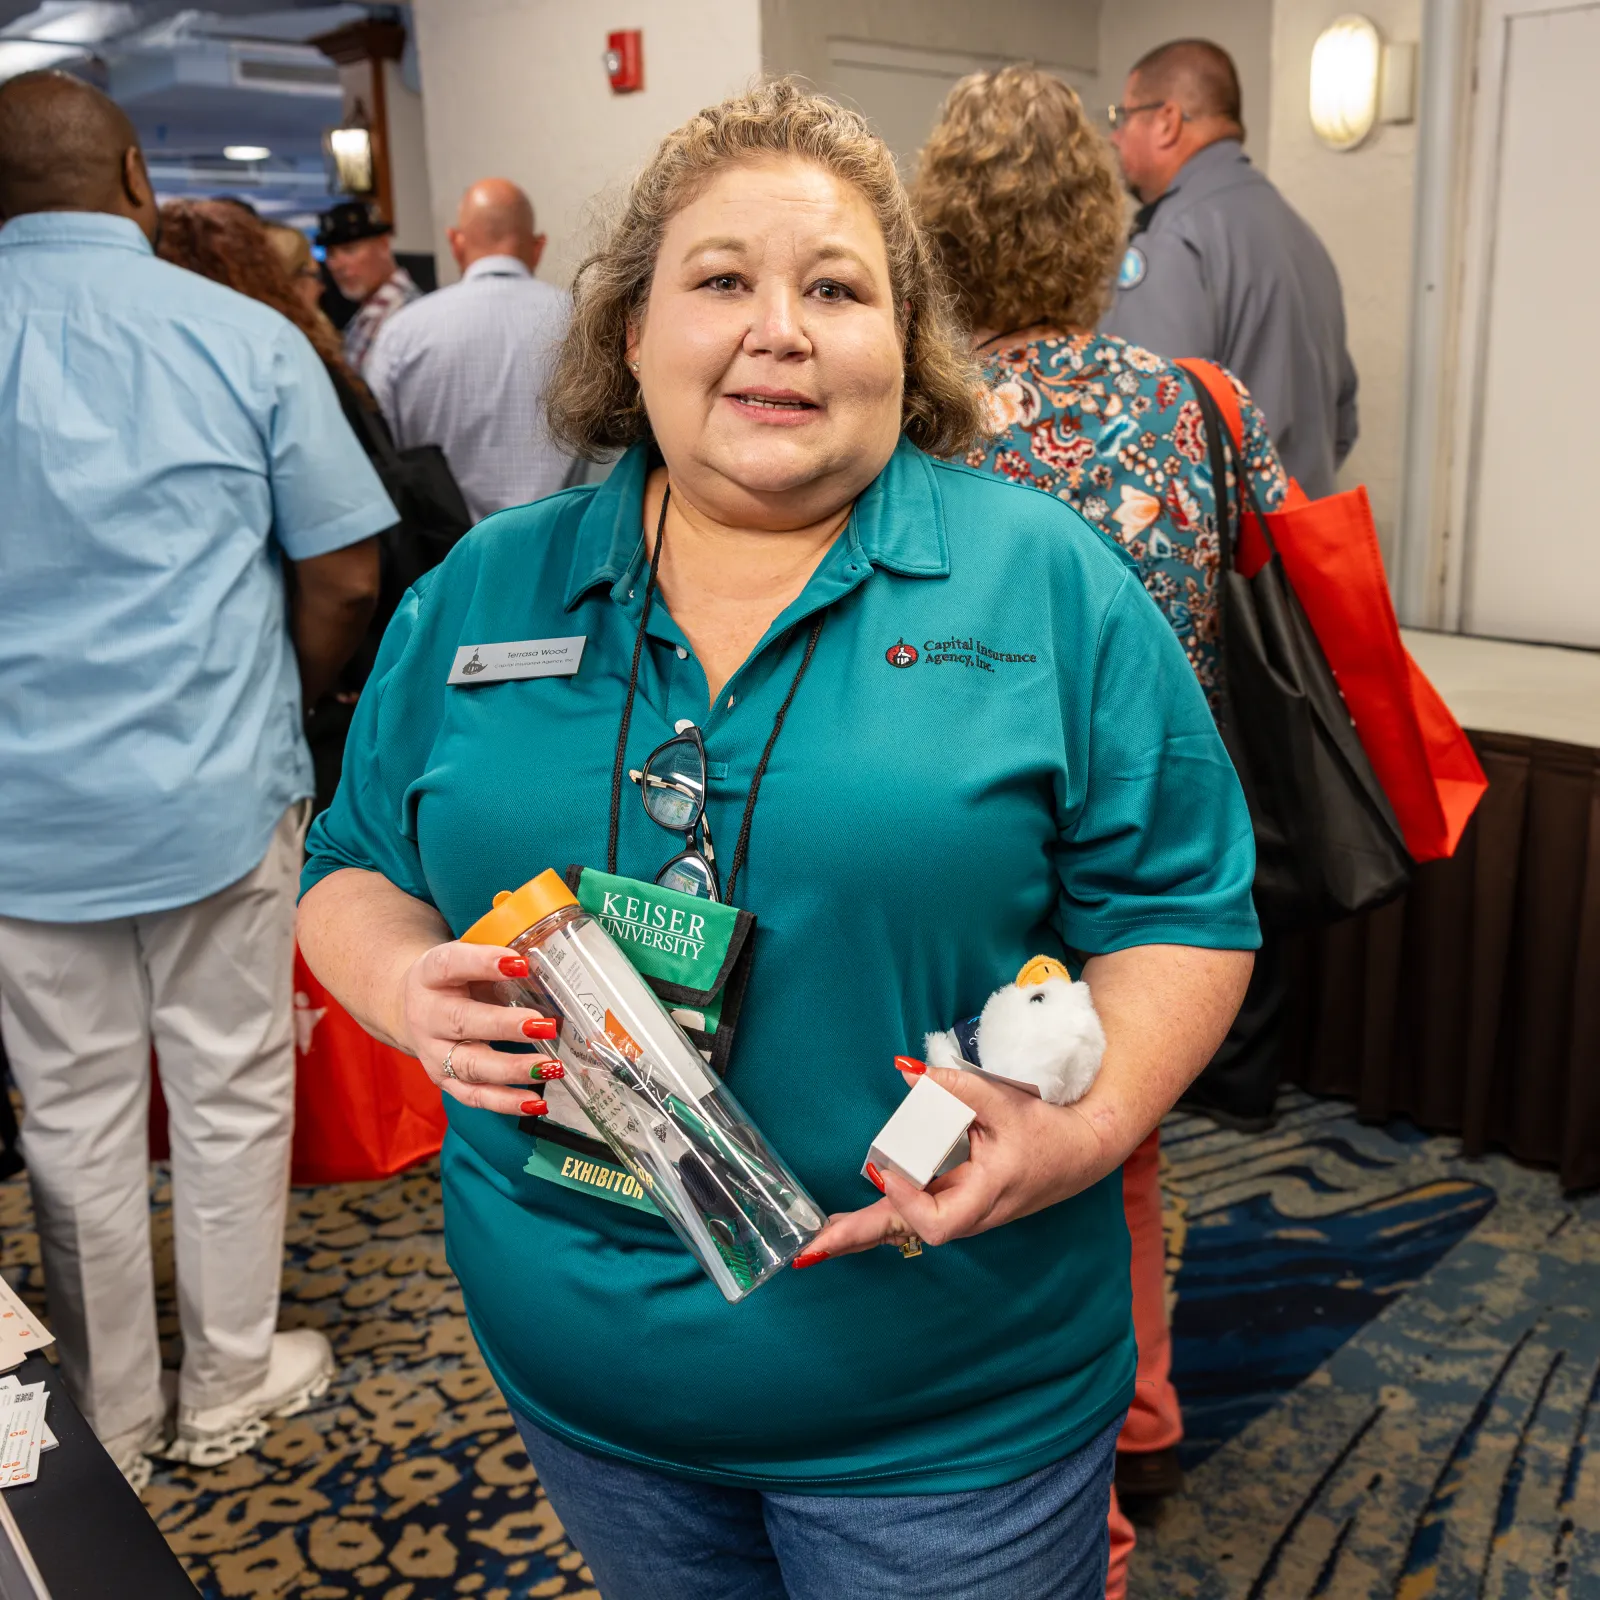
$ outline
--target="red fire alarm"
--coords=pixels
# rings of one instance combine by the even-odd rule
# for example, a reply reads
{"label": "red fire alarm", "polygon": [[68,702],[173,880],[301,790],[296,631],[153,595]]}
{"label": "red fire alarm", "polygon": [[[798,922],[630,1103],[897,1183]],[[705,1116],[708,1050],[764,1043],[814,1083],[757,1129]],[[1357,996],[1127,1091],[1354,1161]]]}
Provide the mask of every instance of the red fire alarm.
{"label": "red fire alarm", "polygon": [[608,35],[608,47],[603,58],[613,93],[621,94],[640,91],[644,88],[642,50],[642,30],[615,30]]}

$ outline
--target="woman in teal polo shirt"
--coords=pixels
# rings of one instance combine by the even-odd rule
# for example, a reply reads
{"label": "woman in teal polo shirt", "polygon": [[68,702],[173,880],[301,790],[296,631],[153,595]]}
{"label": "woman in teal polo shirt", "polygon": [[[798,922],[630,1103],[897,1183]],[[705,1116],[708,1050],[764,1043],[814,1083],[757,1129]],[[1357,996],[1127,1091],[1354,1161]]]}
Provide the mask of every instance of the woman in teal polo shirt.
{"label": "woman in teal polo shirt", "polygon": [[[405,599],[352,726],[341,790],[310,839],[300,941],[315,972],[372,1032],[416,1054],[449,1097],[443,1172],[447,1245],[476,1335],[556,1508],[608,1600],[974,1596],[997,1600],[1104,1594],[1108,1478],[1135,1367],[1118,1168],[1211,1054],[1242,995],[1255,942],[1250,823],[1183,650],[1122,556],[1061,502],[940,461],[971,441],[978,410],[933,267],[888,153],[857,115],[780,81],[706,110],[665,140],[576,286],[574,322],[550,402],[557,430],[583,449],[630,445],[608,481],[489,518]],[[753,964],[728,1071],[742,1102],[832,1217],[798,1272],[730,1307],[657,1216],[550,1178],[515,1119],[530,1110],[528,1058],[491,1048],[539,1034],[537,1018],[475,997],[515,955],[455,941],[502,888],[574,862],[650,879],[678,847],[631,796],[612,808],[620,733],[625,769],[691,725],[700,730],[721,892],[758,916]],[[921,1194],[893,1177],[880,1199],[859,1176],[864,1150],[912,1081],[894,1059],[963,1016],[1039,952],[1083,961],[1110,1042],[1099,1081],[1075,1108],[1059,1108],[965,1075],[940,1076],[977,1114],[971,1161]],[[563,676],[517,677],[499,646],[572,639]],[[910,1233],[935,1246],[910,1259],[880,1245]],[[476,652],[492,669],[467,680],[453,668]]]}

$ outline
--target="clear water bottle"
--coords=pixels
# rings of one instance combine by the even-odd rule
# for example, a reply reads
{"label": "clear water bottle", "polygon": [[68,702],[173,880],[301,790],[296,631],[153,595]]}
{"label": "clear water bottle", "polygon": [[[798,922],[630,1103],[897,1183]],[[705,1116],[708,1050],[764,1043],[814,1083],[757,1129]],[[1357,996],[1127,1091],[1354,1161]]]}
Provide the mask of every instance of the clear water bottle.
{"label": "clear water bottle", "polygon": [[630,1172],[731,1304],[736,1303],[798,1255],[823,1226],[826,1216],[767,1142],[609,934],[576,900],[558,873],[549,869],[517,890],[496,895],[493,909],[461,936],[467,942],[509,947],[528,960],[529,976],[499,983],[504,998],[556,1018],[560,1032],[551,1047],[568,1069],[563,1084],[625,1169]]}

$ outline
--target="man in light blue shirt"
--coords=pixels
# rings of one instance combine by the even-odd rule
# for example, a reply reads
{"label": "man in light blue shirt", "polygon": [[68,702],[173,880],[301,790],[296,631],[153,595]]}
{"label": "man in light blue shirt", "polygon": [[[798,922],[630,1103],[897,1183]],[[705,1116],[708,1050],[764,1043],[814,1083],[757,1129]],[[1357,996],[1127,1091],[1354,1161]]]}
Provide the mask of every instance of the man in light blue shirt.
{"label": "man in light blue shirt", "polygon": [[275,311],[153,257],[157,209],[132,126],[108,99],[68,76],[34,72],[0,86],[0,838],[0,1028],[27,1110],[24,1139],[64,1375],[85,1414],[135,1482],[164,1422],[146,1204],[146,1124],[151,1046],[160,1060],[172,1131],[176,1248],[184,1350],[178,1444],[197,1463],[226,1459],[260,1434],[262,1417],[325,1383],[331,1357],[321,1336],[275,1335],[293,1093],[291,912],[312,769],[301,729],[301,703],[325,690],[359,640],[377,592],[377,535],[397,514],[343,419],[330,381],[307,340]]}
{"label": "man in light blue shirt", "polygon": [[448,240],[463,280],[401,308],[379,330],[363,373],[401,448],[433,443],[443,450],[475,521],[508,507],[528,503],[562,487],[573,461],[549,436],[544,415],[545,390],[570,317],[570,296],[534,277],[545,241],[535,230],[533,207],[526,194],[508,180],[493,178],[474,183],[465,193]]}

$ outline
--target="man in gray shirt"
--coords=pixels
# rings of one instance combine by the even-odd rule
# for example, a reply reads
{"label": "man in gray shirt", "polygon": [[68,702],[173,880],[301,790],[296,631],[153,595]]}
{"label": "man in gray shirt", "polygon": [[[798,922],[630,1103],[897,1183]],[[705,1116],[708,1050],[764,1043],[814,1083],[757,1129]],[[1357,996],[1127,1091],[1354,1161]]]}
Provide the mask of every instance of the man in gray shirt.
{"label": "man in gray shirt", "polygon": [[401,449],[431,443],[443,449],[475,521],[507,507],[524,504],[561,488],[572,462],[549,438],[544,417],[544,391],[571,313],[569,295],[532,277],[546,240],[535,232],[533,208],[525,192],[505,179],[484,179],[468,188],[448,239],[463,280],[399,310],[381,327],[363,373]]}
{"label": "man in gray shirt", "polygon": [[1335,473],[1357,439],[1356,374],[1348,352],[1341,289],[1333,263],[1317,236],[1243,153],[1240,88],[1232,59],[1219,46],[1203,40],[1180,40],[1158,47],[1135,64],[1124,87],[1124,103],[1113,109],[1113,138],[1125,177],[1143,204],[1118,278],[1116,300],[1101,329],[1168,357],[1199,357],[1223,364],[1244,383],[1261,409],[1287,468],[1313,499],[1333,493]]}

